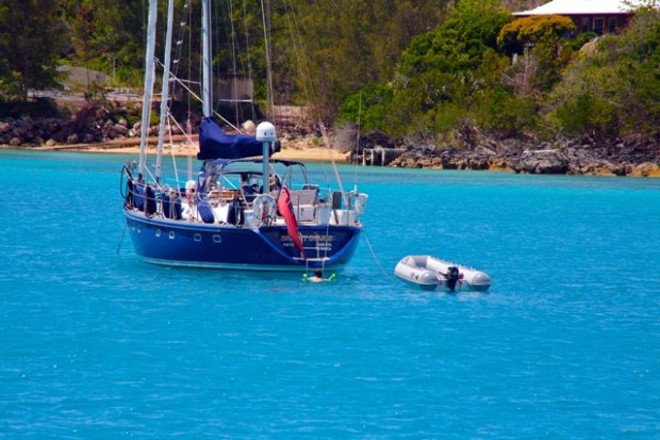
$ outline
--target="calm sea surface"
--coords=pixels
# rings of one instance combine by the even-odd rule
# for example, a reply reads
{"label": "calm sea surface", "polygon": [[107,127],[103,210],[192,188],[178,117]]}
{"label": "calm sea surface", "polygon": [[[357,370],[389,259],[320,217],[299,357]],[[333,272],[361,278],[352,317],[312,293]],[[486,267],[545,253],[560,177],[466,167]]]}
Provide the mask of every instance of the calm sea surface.
{"label": "calm sea surface", "polygon": [[[301,282],[301,274],[257,274],[155,267],[138,261],[127,236],[117,256],[123,225],[118,175],[125,158],[119,156],[0,152],[0,206],[0,438],[376,438],[660,438],[660,180],[612,178],[531,176],[497,173],[342,168],[345,187],[352,187],[356,173],[360,190],[370,194],[365,222],[366,233],[351,265],[338,274],[336,282],[319,285]],[[485,270],[494,280],[489,294],[420,292],[393,278],[394,264],[407,254],[430,254]],[[310,166],[313,176],[333,175],[328,166]]]}

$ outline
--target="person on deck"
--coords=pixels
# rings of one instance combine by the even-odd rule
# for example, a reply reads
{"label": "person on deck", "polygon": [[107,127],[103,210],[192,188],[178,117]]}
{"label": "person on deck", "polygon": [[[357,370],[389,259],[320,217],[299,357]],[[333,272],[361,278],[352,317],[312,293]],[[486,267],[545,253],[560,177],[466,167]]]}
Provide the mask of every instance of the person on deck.
{"label": "person on deck", "polygon": [[195,216],[195,196],[197,183],[193,180],[187,180],[185,187],[185,204],[183,204],[182,218],[188,220],[192,220]]}
{"label": "person on deck", "polygon": [[270,192],[274,193],[278,193],[281,189],[282,185],[280,177],[276,174],[271,174],[269,180],[269,186]]}

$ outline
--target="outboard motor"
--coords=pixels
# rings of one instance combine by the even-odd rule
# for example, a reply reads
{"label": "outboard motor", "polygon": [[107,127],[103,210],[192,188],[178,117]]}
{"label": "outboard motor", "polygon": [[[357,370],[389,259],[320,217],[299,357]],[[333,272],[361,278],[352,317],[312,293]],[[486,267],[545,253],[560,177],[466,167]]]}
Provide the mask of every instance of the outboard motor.
{"label": "outboard motor", "polygon": [[447,273],[445,276],[447,280],[447,285],[448,289],[452,292],[456,291],[455,290],[456,285],[459,279],[459,271],[458,267],[454,266],[449,266],[447,269]]}

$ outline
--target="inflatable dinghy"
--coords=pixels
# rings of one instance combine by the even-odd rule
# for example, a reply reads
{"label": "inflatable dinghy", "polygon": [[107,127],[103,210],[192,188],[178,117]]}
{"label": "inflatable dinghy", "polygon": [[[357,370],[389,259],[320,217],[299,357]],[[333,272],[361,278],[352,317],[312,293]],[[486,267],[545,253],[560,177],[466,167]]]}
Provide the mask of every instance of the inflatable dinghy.
{"label": "inflatable dinghy", "polygon": [[488,290],[491,284],[490,276],[484,272],[469,267],[456,264],[426,255],[421,256],[407,256],[400,260],[395,269],[395,275],[405,281],[418,286],[424,290],[446,290],[451,292],[460,291],[478,291],[483,292]]}

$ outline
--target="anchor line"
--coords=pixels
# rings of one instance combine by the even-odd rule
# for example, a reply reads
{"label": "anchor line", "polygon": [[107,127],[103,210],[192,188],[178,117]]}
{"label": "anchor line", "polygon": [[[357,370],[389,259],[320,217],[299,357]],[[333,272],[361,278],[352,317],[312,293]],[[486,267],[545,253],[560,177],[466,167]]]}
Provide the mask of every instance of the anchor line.
{"label": "anchor line", "polygon": [[383,266],[377,256],[370,241],[366,230],[363,225],[363,231],[366,241],[367,244],[371,254],[374,260],[377,264],[380,269],[387,278],[394,280],[395,278],[385,270]]}
{"label": "anchor line", "polygon": [[118,245],[116,252],[116,255],[119,255],[123,242],[125,236],[126,230],[128,226],[128,223],[125,223],[122,232]]}

